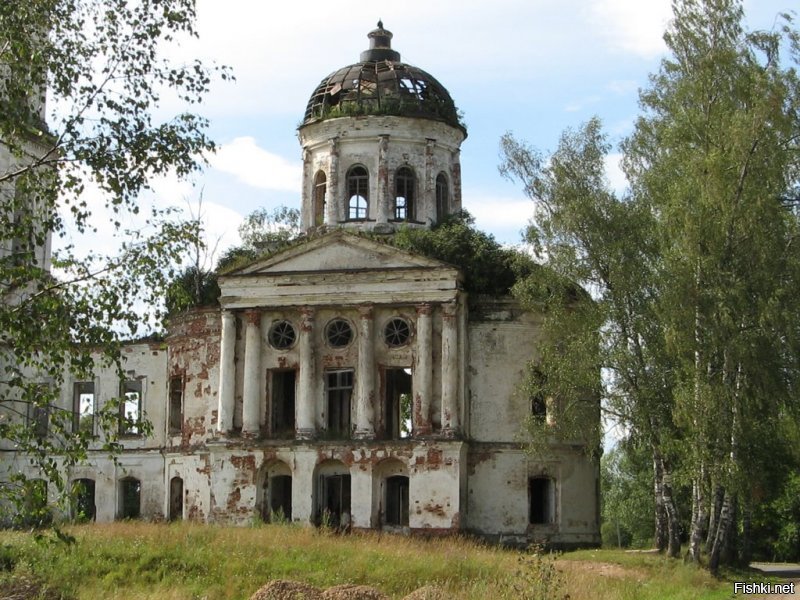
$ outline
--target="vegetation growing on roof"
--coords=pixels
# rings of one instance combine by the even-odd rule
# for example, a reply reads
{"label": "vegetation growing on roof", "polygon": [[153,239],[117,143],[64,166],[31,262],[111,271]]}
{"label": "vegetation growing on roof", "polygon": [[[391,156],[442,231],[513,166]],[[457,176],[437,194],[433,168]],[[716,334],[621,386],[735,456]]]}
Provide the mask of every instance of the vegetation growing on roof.
{"label": "vegetation growing on roof", "polygon": [[430,229],[402,228],[387,241],[397,248],[447,262],[459,268],[463,274],[465,290],[471,293],[500,296],[509,294],[516,283],[538,272],[539,268],[529,256],[517,248],[502,246],[492,235],[475,228],[474,219],[469,212],[462,210],[447,217]]}

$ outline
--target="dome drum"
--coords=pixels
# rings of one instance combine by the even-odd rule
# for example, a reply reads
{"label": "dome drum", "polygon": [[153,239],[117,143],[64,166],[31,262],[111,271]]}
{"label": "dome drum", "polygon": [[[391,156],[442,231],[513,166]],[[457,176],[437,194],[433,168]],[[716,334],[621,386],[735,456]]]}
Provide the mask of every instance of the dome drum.
{"label": "dome drum", "polygon": [[[428,120],[387,116],[369,116],[323,121],[303,128],[299,136],[304,149],[302,221],[305,228],[322,225],[350,227],[388,233],[401,224],[413,227],[428,227],[461,208],[460,147],[463,136],[460,130]],[[360,168],[357,182],[353,168]]]}

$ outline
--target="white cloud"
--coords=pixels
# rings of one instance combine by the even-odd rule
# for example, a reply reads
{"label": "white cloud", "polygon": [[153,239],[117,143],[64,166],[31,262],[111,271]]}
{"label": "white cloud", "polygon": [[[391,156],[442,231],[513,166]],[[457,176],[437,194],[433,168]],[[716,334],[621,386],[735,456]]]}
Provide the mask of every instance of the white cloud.
{"label": "white cloud", "polygon": [[464,206],[475,218],[478,228],[485,231],[489,231],[514,228],[517,232],[523,230],[534,213],[534,204],[530,200],[479,194],[467,194],[469,200],[465,200]]}
{"label": "white cloud", "polygon": [[589,17],[595,23],[595,27],[612,46],[625,52],[629,52],[646,59],[654,58],[666,50],[662,37],[672,13],[669,0],[592,0],[589,10]]}
{"label": "white cloud", "polygon": [[232,142],[221,145],[216,154],[207,157],[212,168],[235,176],[240,181],[254,188],[297,192],[301,188],[302,167],[299,162],[291,162],[280,156],[260,148],[253,137],[237,137]]}

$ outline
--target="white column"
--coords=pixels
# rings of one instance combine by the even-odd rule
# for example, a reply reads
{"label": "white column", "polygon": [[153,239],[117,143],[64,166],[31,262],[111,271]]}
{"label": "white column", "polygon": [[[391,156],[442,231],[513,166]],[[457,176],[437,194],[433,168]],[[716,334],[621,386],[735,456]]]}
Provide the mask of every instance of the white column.
{"label": "white column", "polygon": [[233,312],[223,309],[222,315],[220,359],[217,427],[217,431],[221,433],[228,433],[233,428],[235,376],[235,366],[234,362],[236,335],[236,318]]}
{"label": "white column", "polygon": [[412,425],[414,435],[426,435],[432,432],[431,417],[432,369],[432,327],[431,308],[430,304],[419,304],[417,308],[417,338],[416,351],[414,359],[413,380],[413,406]]}
{"label": "white column", "polygon": [[434,151],[436,144],[436,139],[426,139],[424,180],[422,185],[423,193],[417,208],[416,215],[416,220],[426,222],[437,222],[435,191],[435,183],[436,173],[434,163]]}
{"label": "white column", "polygon": [[315,225],[314,202],[315,191],[314,186],[315,182],[314,175],[311,171],[311,153],[308,149],[304,149],[302,155],[303,166],[302,167],[301,210],[301,224],[304,230]]}
{"label": "white column", "polygon": [[385,223],[391,218],[393,218],[393,196],[392,192],[389,188],[389,173],[387,157],[388,151],[389,139],[389,135],[380,135],[379,138],[377,158],[377,184],[376,188],[377,192],[373,202],[374,210],[368,217],[376,219],[378,223]]}
{"label": "white column", "polygon": [[261,376],[261,332],[260,325],[261,313],[256,310],[250,310],[245,313],[245,349],[244,353],[242,433],[249,437],[256,437],[259,431]]}
{"label": "white column", "polygon": [[301,311],[301,319],[298,346],[299,350],[300,368],[296,409],[296,439],[310,439],[314,436],[315,428],[316,403],[314,382],[315,374],[315,356],[313,344],[314,318],[314,309],[309,307],[303,307]]}
{"label": "white column", "polygon": [[340,208],[340,197],[338,192],[339,178],[339,157],[338,138],[332,138],[330,141],[329,158],[329,174],[326,189],[326,208],[325,223],[328,225],[335,225],[347,216],[342,216]]}
{"label": "white column", "polygon": [[373,309],[371,305],[359,307],[359,314],[358,369],[356,373],[357,384],[356,409],[356,424],[355,437],[363,439],[374,437],[374,407],[373,407],[375,392],[374,388],[375,370],[373,330]]}
{"label": "white column", "polygon": [[442,417],[442,430],[445,435],[454,436],[459,426],[458,403],[459,394],[458,384],[459,380],[458,359],[458,341],[457,306],[455,302],[449,302],[442,305],[442,341],[441,364],[441,374],[442,390],[441,395]]}

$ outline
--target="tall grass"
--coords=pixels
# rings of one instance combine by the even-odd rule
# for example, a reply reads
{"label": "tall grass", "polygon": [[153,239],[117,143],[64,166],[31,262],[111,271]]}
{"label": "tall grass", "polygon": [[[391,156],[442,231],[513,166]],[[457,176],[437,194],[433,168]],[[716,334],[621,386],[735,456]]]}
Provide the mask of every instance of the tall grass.
{"label": "tall grass", "polygon": [[309,528],[286,525],[228,527],[187,523],[161,524],[124,522],[102,525],[84,525],[67,528],[77,541],[72,546],[37,542],[27,533],[0,532],[0,547],[6,545],[17,563],[12,571],[0,574],[0,589],[9,578],[34,577],[68,598],[85,599],[244,600],[270,579],[293,579],[324,587],[345,583],[370,585],[397,599],[426,584],[442,588],[450,597],[481,600],[564,598],[567,593],[572,600],[626,598],[729,598],[733,586],[714,580],[695,568],[658,557],[637,556],[634,560],[620,552],[577,553],[556,559],[499,549],[461,538],[426,540],[374,533],[341,536]]}

